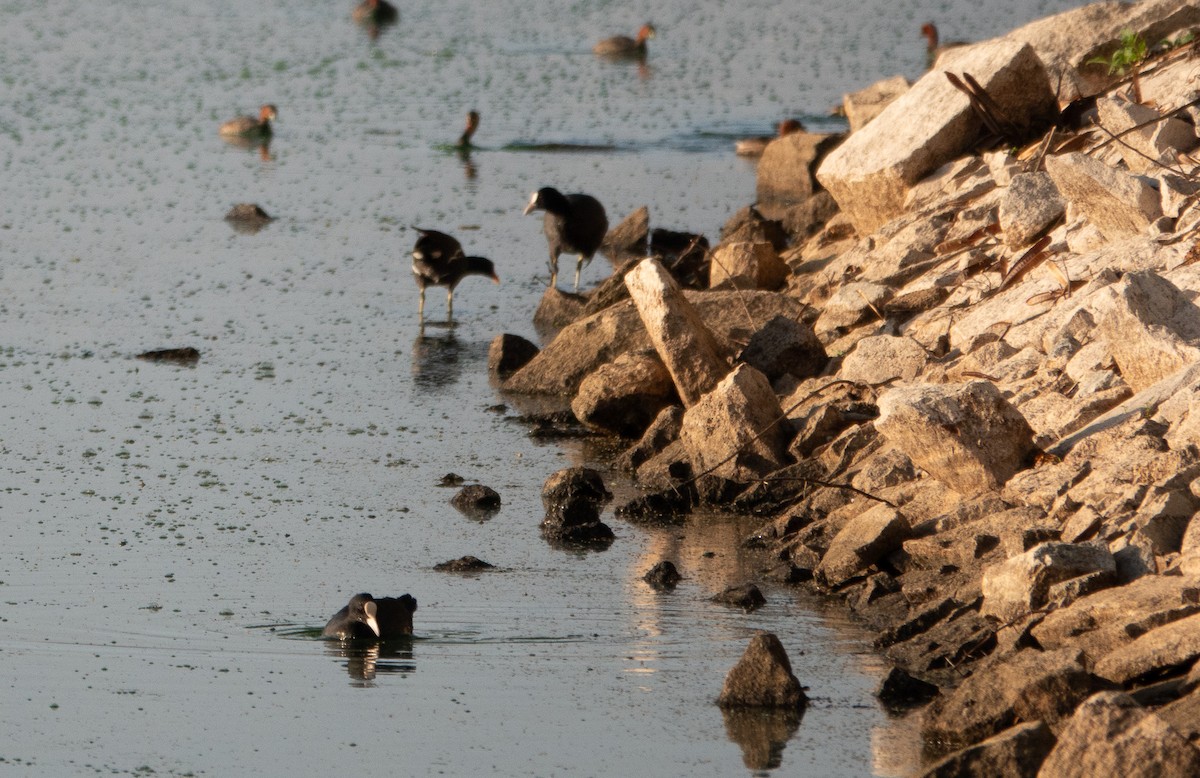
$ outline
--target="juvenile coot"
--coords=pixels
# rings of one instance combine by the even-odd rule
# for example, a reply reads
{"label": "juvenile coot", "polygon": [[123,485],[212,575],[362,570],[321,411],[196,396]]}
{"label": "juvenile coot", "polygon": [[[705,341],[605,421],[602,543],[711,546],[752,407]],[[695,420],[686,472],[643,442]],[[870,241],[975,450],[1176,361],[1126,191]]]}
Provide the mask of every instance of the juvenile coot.
{"label": "juvenile coot", "polygon": [[620,35],[601,40],[592,48],[595,54],[606,57],[627,57],[634,58],[646,56],[646,41],[655,37],[656,30],[652,24],[646,23],[638,30],[636,38]]}
{"label": "juvenile coot", "polygon": [[260,107],[259,119],[248,115],[237,117],[222,124],[219,129],[219,134],[223,136],[248,138],[253,137],[269,137],[272,133],[271,121],[277,120],[277,108],[269,103]]}
{"label": "juvenile coot", "polygon": [[377,639],[389,639],[413,635],[412,615],[417,608],[417,601],[409,593],[397,598],[374,598],[368,593],[361,593],[353,596],[347,605],[337,612],[324,627],[322,635],[344,640],[356,638]]}
{"label": "juvenile coot", "polygon": [[471,146],[471,140],[479,125],[480,119],[480,114],[474,110],[470,110],[467,115],[467,120],[465,128],[456,145],[460,149],[469,149]]}
{"label": "juvenile coot", "polygon": [[467,275],[484,275],[499,283],[492,261],[483,257],[466,256],[459,241],[447,234],[438,231],[412,227],[418,232],[419,237],[412,251],[413,262],[412,269],[416,282],[420,290],[419,317],[423,318],[426,286],[447,286],[447,320],[452,318],[453,293],[457,284]]}
{"label": "juvenile coot", "polygon": [[777,126],[777,136],[764,136],[741,139],[735,142],[735,153],[741,156],[761,156],[768,144],[777,138],[796,132],[804,130],[803,124],[796,119],[788,119],[783,121]]}
{"label": "juvenile coot", "polygon": [[574,288],[578,289],[580,272],[583,265],[590,261],[605,237],[608,227],[606,212],[600,202],[590,195],[579,193],[564,195],[554,188],[544,187],[533,194],[524,211],[526,215],[537,209],[545,211],[544,230],[549,249],[550,286],[556,285],[559,256],[563,253],[578,255]]}
{"label": "juvenile coot", "polygon": [[398,19],[398,12],[394,5],[386,0],[364,0],[352,10],[352,17],[355,22],[362,25],[375,26],[394,24]]}

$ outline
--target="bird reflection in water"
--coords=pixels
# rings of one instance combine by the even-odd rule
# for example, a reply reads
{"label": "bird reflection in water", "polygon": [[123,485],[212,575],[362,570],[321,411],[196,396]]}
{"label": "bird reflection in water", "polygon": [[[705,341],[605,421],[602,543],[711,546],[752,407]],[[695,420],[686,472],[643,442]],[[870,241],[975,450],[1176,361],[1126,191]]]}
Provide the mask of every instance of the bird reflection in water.
{"label": "bird reflection in water", "polygon": [[782,765],[782,753],[788,741],[799,727],[803,713],[799,708],[749,708],[722,709],[727,736],[741,748],[745,766],[753,771],[774,770]]}
{"label": "bird reflection in water", "polygon": [[[451,385],[458,381],[462,372],[461,357],[462,345],[454,332],[454,323],[450,321],[439,323],[422,321],[418,335],[412,345],[412,371],[414,382],[419,386],[427,388],[439,388]],[[426,326],[443,329],[435,334],[426,334]]]}
{"label": "bird reflection in water", "polygon": [[273,158],[270,152],[271,136],[221,136],[222,140],[231,146],[249,151],[257,151],[262,162],[271,162]]}
{"label": "bird reflection in water", "polygon": [[364,688],[373,687],[377,675],[407,675],[416,671],[413,649],[413,642],[410,638],[384,641],[366,640],[326,641],[326,651],[332,657],[347,660],[344,665],[353,686]]}

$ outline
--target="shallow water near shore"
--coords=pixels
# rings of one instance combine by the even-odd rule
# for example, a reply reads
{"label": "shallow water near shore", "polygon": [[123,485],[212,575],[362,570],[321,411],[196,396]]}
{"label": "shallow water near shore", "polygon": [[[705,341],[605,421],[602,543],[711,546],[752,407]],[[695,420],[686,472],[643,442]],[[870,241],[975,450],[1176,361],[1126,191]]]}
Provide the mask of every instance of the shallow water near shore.
{"label": "shallow water near shore", "polygon": [[[597,61],[589,47],[599,37],[636,30],[645,9],[621,3],[420,3],[401,5],[401,23],[372,40],[337,2],[121,1],[99,4],[0,2],[0,690],[0,773],[298,774],[715,775],[906,775],[920,760],[912,721],[888,718],[870,694],[887,668],[870,650],[870,636],[826,603],[785,587],[764,586],[769,605],[749,615],[707,599],[754,576],[762,564],[738,544],[754,527],[743,519],[703,515],[681,527],[646,529],[605,517],[618,536],[607,551],[566,551],[539,536],[541,483],[555,469],[599,460],[590,442],[535,440],[485,376],[488,342],[501,331],[535,338],[531,319],[547,279],[540,219],[519,215],[530,191],[546,184],[597,195],[613,221],[648,203],[653,225],[708,234],[754,197],[754,165],[732,155],[732,140],[796,115],[815,131],[840,128],[825,112],[846,92],[898,72],[917,77],[924,61],[919,24],[936,18],[946,38],[984,38],[1075,2],[866,2],[849,5],[661,1],[646,65]],[[725,674],[759,628],[779,634],[812,701],[802,718],[726,716],[713,704]],[[441,291],[428,295],[429,326],[419,328],[408,256],[414,224],[456,233],[469,252],[494,259],[503,284],[470,277],[458,289],[453,327],[444,323]],[[356,591],[418,598],[413,641],[350,647],[318,639],[322,623]],[[216,136],[219,121],[277,103],[276,136],[267,149],[233,147]],[[450,471],[497,489],[505,504],[492,518],[472,520],[453,509],[439,479]],[[221,217],[236,202],[256,202],[277,219],[258,232],[236,232]],[[672,559],[686,578],[673,593],[654,592],[640,577],[659,559]],[[142,350],[190,346],[201,352],[195,366],[134,360]],[[433,565],[471,553],[498,569],[469,576],[433,572]],[[469,157],[447,150],[472,107],[484,116]],[[583,274],[590,285],[611,269],[600,256]],[[633,486],[606,472],[619,501]]]}

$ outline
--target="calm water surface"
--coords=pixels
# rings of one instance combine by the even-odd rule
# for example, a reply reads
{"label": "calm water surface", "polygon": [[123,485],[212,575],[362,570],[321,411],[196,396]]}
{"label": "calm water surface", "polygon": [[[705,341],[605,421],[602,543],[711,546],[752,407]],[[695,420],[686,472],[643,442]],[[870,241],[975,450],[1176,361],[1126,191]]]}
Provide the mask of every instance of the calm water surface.
{"label": "calm water surface", "polygon": [[[529,191],[545,184],[598,195],[614,220],[647,203],[655,225],[708,233],[754,196],[753,166],[731,154],[732,139],[797,115],[817,130],[838,128],[825,114],[843,92],[897,72],[917,76],[924,60],[918,25],[936,18],[945,37],[982,38],[1075,2],[868,1],[852,4],[661,0],[651,14],[659,32],[645,67],[596,61],[590,44],[648,21],[645,5],[615,2],[402,3],[402,23],[374,40],[350,23],[348,2],[116,1],[106,3],[0,2],[0,773],[18,774],[148,773],[190,775],[450,774],[609,775],[902,775],[917,761],[911,723],[887,719],[869,694],[886,668],[869,651],[867,634],[789,589],[768,589],[769,606],[749,616],[706,601],[758,569],[736,546],[751,527],[715,516],[672,530],[647,530],[611,520],[618,538],[608,551],[576,554],[549,547],[538,535],[540,483],[557,468],[594,461],[586,445],[532,441],[485,379],[486,345],[500,331],[533,337],[531,318],[547,276],[539,219],[519,216]],[[813,702],[802,720],[727,718],[712,704],[725,673],[760,627],[779,633]],[[448,230],[497,263],[502,286],[471,278],[458,289],[456,326],[418,328],[407,257],[411,224]],[[356,591],[417,596],[417,637],[409,644],[352,652],[313,638],[314,631]],[[280,106],[276,137],[265,153],[228,146],[215,135],[218,122],[270,101]],[[457,514],[437,480],[451,470],[500,491],[505,507],[484,522]],[[220,217],[239,201],[257,202],[279,219],[258,234],[235,233]],[[674,559],[687,578],[673,594],[655,594],[639,578],[661,558]],[[148,364],[131,355],[171,345],[201,349],[195,368]],[[472,553],[500,567],[476,578],[433,573],[433,564]],[[484,115],[469,161],[446,150],[471,107]],[[611,145],[608,152],[552,153],[513,150],[536,143]],[[609,269],[600,258],[584,275],[593,284]],[[432,293],[428,312],[441,316],[442,294]]]}

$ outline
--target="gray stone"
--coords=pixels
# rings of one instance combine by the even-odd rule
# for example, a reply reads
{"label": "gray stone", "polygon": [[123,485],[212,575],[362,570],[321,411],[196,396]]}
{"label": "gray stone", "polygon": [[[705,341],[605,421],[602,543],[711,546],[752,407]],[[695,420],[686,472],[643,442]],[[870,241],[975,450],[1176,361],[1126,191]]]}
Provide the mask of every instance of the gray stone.
{"label": "gray stone", "polygon": [[853,350],[844,358],[838,374],[840,378],[872,385],[879,385],[893,379],[911,381],[923,372],[930,358],[923,346],[909,336],[876,335],[864,338],[858,341]]}
{"label": "gray stone", "polygon": [[1128,684],[1145,677],[1152,677],[1191,666],[1200,656],[1200,614],[1194,614],[1154,628],[1127,644],[1115,649],[1102,657],[1096,662],[1094,671],[1097,676],[1122,684]]}
{"label": "gray stone", "polygon": [[875,428],[908,457],[935,478],[965,496],[998,489],[1021,468],[1033,447],[1032,428],[991,382],[974,381],[964,385],[952,386],[923,385],[893,388],[881,396]]}
{"label": "gray stone", "polygon": [[727,676],[717,703],[723,707],[780,707],[799,708],[804,706],[807,700],[802,687],[794,675],[785,650],[777,637],[769,633],[763,633],[752,638],[744,654]]}
{"label": "gray stone", "polygon": [[1176,286],[1156,273],[1146,271],[1125,274],[1117,283],[1102,291],[1100,299],[1094,306],[1101,336],[1105,339],[1126,383],[1137,393],[1200,361],[1200,308]]}
{"label": "gray stone", "polygon": [[652,353],[623,354],[611,363],[602,366],[583,380],[571,406],[576,418],[586,426],[625,437],[639,437],[661,410],[676,401],[675,388],[670,375],[658,357]]}
{"label": "gray stone", "polygon": [[1116,563],[1108,549],[1102,545],[1049,542],[1038,545],[1026,552],[984,570],[982,578],[983,603],[981,613],[1004,622],[1014,621],[1045,606],[1051,585],[1096,572],[1106,574],[1111,581],[1116,577]]}
{"label": "gray stone", "polygon": [[728,366],[720,357],[721,349],[695,308],[686,299],[670,273],[656,260],[646,259],[626,275],[626,284],[651,341],[671,376],[680,397],[686,406],[692,406],[706,393],[712,390],[728,371]]}
{"label": "gray stone", "polygon": [[525,338],[516,335],[504,333],[496,336],[492,341],[489,347],[488,358],[488,370],[490,374],[498,377],[505,378],[518,370],[530,361],[539,351],[537,346]]}
{"label": "gray stone", "polygon": [[1189,778],[1200,774],[1200,751],[1158,716],[1146,710],[1125,693],[1105,691],[1086,699],[1059,731],[1057,744],[1043,763],[1038,778],[1093,778],[1097,776],[1121,776],[1125,778]]}
{"label": "gray stone", "polygon": [[[943,72],[931,71],[891,104],[873,121],[851,135],[821,163],[816,176],[851,219],[860,235],[868,235],[903,212],[907,190],[941,165],[957,157],[977,141],[981,122],[971,109],[967,97],[948,82]],[[1057,113],[1057,103],[1045,69],[1031,47],[1006,41],[996,41],[975,46],[954,64],[955,72],[970,72],[997,103],[1011,122],[1027,127],[1040,127]]]}
{"label": "gray stone", "polygon": [[786,451],[788,441],[782,409],[769,383],[763,374],[748,365],[739,365],[735,370],[685,412],[680,437],[696,474],[710,472],[719,477],[743,483],[759,479],[788,463]]}
{"label": "gray stone", "polygon": [[[1197,144],[1196,130],[1192,125],[1178,118],[1161,119],[1159,110],[1114,96],[1097,99],[1097,105],[1101,126],[1115,135],[1123,134],[1115,145],[1129,170],[1136,173],[1157,172],[1159,166],[1155,163],[1174,164],[1176,152],[1190,152]],[[1140,124],[1148,124],[1140,129],[1130,132],[1124,132]]]}
{"label": "gray stone", "polygon": [[897,75],[852,93],[844,94],[842,105],[852,134],[856,132],[877,116],[892,102],[907,92],[911,85],[905,77]]}
{"label": "gray stone", "polygon": [[757,331],[738,355],[737,360],[756,368],[773,381],[787,374],[802,379],[818,375],[828,363],[826,351],[808,324],[781,316],[775,316]]}
{"label": "gray stone", "polygon": [[800,131],[776,139],[768,145],[758,163],[756,192],[759,203],[798,203],[806,200],[818,189],[812,172],[820,162],[840,141],[843,136],[811,133]]}
{"label": "gray stone", "polygon": [[868,567],[884,556],[899,548],[910,532],[909,523],[905,516],[886,504],[879,503],[859,514],[848,522],[835,536],[814,574],[818,582],[829,588],[836,588],[854,576],[864,573]]}
{"label": "gray stone", "polygon": [[1049,175],[1043,172],[1014,175],[999,205],[998,218],[1007,246],[1016,248],[1029,244],[1065,213],[1065,204]]}
{"label": "gray stone", "polygon": [[1138,235],[1146,231],[1150,224],[1162,216],[1159,192],[1146,181],[1081,153],[1074,152],[1065,155],[1045,157],[1045,167],[1062,197],[1088,219],[1109,240]]}
{"label": "gray stone", "polygon": [[710,288],[729,287],[740,289],[758,289],[771,290],[778,289],[792,272],[781,259],[771,244],[767,242],[735,242],[722,244],[712,253],[710,271]]}
{"label": "gray stone", "polygon": [[1040,721],[1019,724],[974,745],[943,758],[922,773],[922,778],[962,778],[966,776],[1004,776],[1008,778],[1035,778],[1042,762],[1055,744],[1055,738],[1050,729]]}

